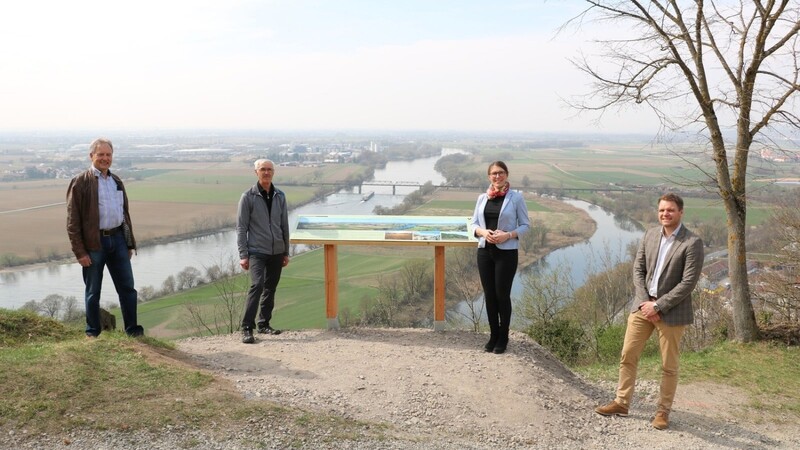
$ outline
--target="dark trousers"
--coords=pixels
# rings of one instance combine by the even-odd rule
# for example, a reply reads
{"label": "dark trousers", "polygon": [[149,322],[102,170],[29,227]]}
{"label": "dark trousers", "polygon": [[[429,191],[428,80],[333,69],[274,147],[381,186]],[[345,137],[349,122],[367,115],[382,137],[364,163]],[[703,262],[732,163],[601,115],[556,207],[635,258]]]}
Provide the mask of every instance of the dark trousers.
{"label": "dark trousers", "polygon": [[257,313],[259,326],[269,326],[274,307],[275,293],[282,271],[284,255],[250,255],[249,260],[249,268],[251,280],[251,285],[248,292],[242,324],[242,328],[254,329]]}
{"label": "dark trousers", "polygon": [[141,335],[142,329],[137,322],[137,292],[134,287],[134,280],[129,253],[123,232],[118,232],[112,235],[101,237],[102,250],[89,252],[91,265],[82,269],[85,286],[86,334],[96,336],[101,333],[100,306],[100,300],[104,269],[107,266],[118,295],[126,333],[130,335]]}
{"label": "dark trousers", "polygon": [[510,324],[512,309],[511,296],[511,290],[518,263],[518,250],[502,250],[491,244],[487,244],[486,248],[479,248],[477,254],[477,264],[485,300],[488,321],[492,334],[503,333],[507,335]]}

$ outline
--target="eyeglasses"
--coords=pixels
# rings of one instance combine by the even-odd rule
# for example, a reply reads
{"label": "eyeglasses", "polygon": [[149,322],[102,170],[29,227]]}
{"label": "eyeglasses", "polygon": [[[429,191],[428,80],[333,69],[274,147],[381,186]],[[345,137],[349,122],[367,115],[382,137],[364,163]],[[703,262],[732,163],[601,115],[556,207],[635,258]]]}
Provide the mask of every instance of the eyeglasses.
{"label": "eyeglasses", "polygon": [[496,172],[491,172],[489,175],[493,177],[503,176],[507,174],[506,173],[505,171],[494,171]]}

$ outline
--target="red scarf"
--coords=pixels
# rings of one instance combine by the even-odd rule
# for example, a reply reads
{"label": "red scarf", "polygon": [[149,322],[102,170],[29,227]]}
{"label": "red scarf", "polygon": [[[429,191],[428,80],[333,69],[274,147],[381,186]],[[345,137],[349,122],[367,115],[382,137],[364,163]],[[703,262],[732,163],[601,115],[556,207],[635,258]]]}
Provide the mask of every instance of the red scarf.
{"label": "red scarf", "polygon": [[504,197],[510,188],[510,183],[506,182],[504,186],[499,190],[495,189],[493,184],[489,186],[486,193],[488,197],[488,199],[492,199],[498,197]]}

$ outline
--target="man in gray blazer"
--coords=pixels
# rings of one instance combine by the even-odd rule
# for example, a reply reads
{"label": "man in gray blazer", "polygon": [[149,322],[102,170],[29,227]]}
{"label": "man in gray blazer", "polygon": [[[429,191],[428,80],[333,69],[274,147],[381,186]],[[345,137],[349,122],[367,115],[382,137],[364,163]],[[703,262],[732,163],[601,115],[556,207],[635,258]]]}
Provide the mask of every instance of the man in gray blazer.
{"label": "man in gray blazer", "polygon": [[634,389],[639,358],[651,334],[657,330],[662,361],[662,375],[658,407],[652,425],[660,431],[669,427],[669,415],[677,387],[680,346],[680,341],[687,326],[693,322],[692,293],[700,277],[704,258],[703,242],[699,237],[682,225],[683,201],[678,195],[668,193],[658,199],[658,218],[661,225],[647,230],[639,246],[634,263],[633,276],[635,296],[627,323],[620,364],[619,379],[615,400],[606,405],[597,407],[594,411],[605,416],[627,416]]}

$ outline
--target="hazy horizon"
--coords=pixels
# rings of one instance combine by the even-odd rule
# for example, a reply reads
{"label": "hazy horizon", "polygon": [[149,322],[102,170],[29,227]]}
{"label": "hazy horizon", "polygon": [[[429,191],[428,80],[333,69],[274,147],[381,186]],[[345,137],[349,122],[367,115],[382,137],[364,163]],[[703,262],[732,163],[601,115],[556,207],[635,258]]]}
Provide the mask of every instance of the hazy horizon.
{"label": "hazy horizon", "polygon": [[584,2],[531,0],[503,2],[464,0],[390,2],[351,0],[332,2],[308,0],[154,1],[123,3],[82,0],[71,2],[34,0],[6,5],[0,20],[0,54],[5,62],[0,85],[4,106],[0,112],[0,132],[20,132],[84,130],[98,136],[133,130],[263,130],[284,133],[332,132],[547,133],[656,134],[659,121],[646,109],[605,114],[598,126],[595,116],[578,117],[563,101],[588,92],[590,81],[566,60],[592,50],[589,24],[559,35],[558,28],[585,8]]}

